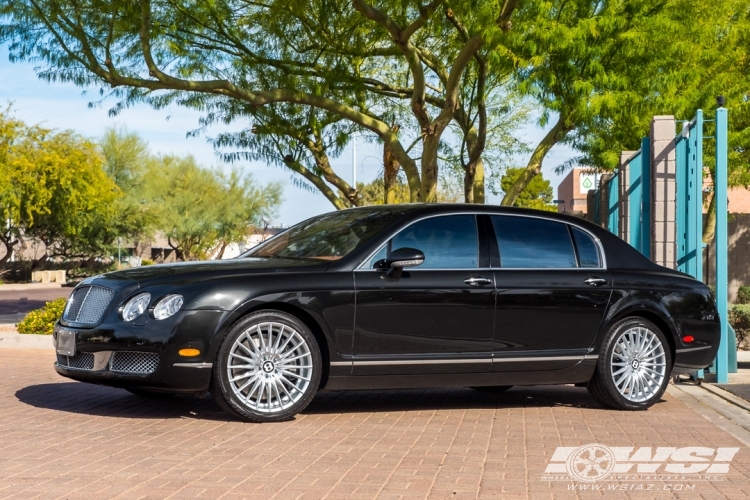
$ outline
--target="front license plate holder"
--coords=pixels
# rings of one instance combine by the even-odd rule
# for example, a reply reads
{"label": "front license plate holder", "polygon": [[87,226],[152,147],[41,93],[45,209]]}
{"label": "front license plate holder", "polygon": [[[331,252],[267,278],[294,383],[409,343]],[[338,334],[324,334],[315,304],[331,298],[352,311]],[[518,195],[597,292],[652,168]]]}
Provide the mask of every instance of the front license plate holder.
{"label": "front license plate holder", "polygon": [[57,353],[61,355],[68,356],[75,356],[76,352],[76,336],[77,332],[69,330],[59,330],[57,336]]}

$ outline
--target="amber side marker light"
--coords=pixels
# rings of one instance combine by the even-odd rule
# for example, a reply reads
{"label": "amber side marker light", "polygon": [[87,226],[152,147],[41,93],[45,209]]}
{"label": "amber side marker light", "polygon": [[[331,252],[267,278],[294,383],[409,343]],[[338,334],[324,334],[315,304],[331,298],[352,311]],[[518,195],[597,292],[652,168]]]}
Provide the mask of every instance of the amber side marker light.
{"label": "amber side marker light", "polygon": [[694,337],[692,336],[686,336],[682,338],[682,339],[684,343],[691,343],[694,341]]}
{"label": "amber side marker light", "polygon": [[192,357],[200,355],[200,350],[192,348],[186,348],[184,349],[180,349],[178,352],[179,355],[185,357]]}

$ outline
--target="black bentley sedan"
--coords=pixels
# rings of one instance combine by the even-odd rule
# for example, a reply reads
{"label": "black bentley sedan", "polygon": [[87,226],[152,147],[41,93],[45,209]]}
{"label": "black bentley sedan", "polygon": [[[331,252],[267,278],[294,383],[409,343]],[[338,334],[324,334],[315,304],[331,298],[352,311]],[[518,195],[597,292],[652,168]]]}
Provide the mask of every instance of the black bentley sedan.
{"label": "black bentley sedan", "polygon": [[656,265],[608,231],[578,218],[547,212],[492,206],[419,204],[356,208],[312,217],[232,260],[161,265],[129,269],[90,278],[76,287],[55,330],[58,374],[77,380],[120,387],[137,394],[210,392],[223,409],[245,420],[260,422],[286,420],[304,409],[318,390],[338,390],[465,386],[499,391],[514,385],[583,384],[604,407],[625,410],[646,409],[660,399],[672,374],[692,372],[710,364],[718,348],[721,328],[714,300],[707,286],[687,275]]}

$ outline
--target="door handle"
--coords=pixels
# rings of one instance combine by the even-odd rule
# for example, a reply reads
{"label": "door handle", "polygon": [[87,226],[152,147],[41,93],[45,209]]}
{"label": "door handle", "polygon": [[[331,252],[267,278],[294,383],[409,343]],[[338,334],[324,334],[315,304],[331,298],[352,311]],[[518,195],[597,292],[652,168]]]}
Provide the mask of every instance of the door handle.
{"label": "door handle", "polygon": [[488,278],[484,277],[470,277],[463,281],[467,284],[471,286],[482,286],[487,285],[492,283],[492,280]]}
{"label": "door handle", "polygon": [[591,286],[599,286],[607,284],[609,282],[605,279],[596,277],[591,277],[587,279],[583,282]]}

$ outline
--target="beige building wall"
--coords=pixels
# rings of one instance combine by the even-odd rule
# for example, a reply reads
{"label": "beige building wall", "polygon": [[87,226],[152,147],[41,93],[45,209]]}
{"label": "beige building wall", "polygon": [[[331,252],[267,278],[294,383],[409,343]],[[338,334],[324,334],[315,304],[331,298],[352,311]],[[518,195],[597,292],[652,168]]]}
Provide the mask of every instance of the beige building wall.
{"label": "beige building wall", "polygon": [[582,173],[590,173],[590,170],[582,167],[574,167],[560,183],[557,190],[557,199],[564,203],[558,203],[558,212],[578,212],[587,213],[587,196],[588,190],[581,190],[580,181],[580,177]]}

